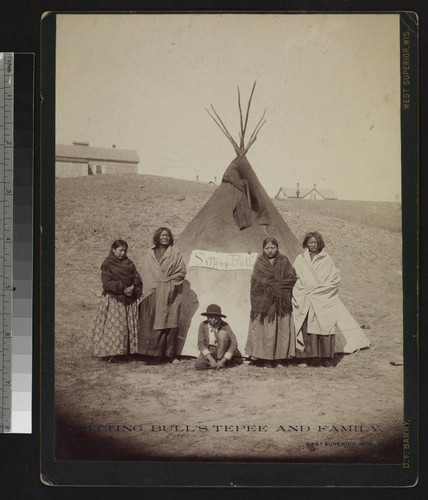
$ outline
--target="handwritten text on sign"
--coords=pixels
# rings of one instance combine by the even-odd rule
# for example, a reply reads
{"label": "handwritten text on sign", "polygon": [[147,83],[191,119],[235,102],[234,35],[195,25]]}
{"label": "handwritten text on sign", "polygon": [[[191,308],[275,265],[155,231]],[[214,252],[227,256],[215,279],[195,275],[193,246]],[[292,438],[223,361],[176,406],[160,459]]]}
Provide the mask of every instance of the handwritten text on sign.
{"label": "handwritten text on sign", "polygon": [[254,265],[258,255],[257,253],[226,253],[198,250],[193,250],[190,257],[189,267],[204,267],[222,271],[241,270],[253,270]]}

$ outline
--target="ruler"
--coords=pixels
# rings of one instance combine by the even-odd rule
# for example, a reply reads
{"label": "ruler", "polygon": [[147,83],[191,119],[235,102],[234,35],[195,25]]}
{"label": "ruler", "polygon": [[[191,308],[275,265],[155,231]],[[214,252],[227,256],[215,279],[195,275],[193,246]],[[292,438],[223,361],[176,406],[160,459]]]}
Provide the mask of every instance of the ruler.
{"label": "ruler", "polygon": [[12,398],[12,340],[13,302],[13,194],[14,122],[14,53],[0,53],[0,208],[0,341],[0,386],[1,396],[0,401],[1,409],[0,432],[5,433],[11,432]]}

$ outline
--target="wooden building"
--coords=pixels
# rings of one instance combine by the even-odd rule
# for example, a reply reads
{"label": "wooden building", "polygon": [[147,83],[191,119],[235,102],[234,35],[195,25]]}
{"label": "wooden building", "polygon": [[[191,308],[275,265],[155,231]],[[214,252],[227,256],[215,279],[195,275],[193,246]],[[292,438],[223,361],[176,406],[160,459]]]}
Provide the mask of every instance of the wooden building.
{"label": "wooden building", "polygon": [[117,149],[114,145],[110,148],[91,147],[88,142],[73,142],[73,145],[65,145],[57,144],[55,156],[55,175],[59,178],[77,177],[84,176],[101,174],[138,173],[138,164],[140,161],[137,152],[134,150]]}

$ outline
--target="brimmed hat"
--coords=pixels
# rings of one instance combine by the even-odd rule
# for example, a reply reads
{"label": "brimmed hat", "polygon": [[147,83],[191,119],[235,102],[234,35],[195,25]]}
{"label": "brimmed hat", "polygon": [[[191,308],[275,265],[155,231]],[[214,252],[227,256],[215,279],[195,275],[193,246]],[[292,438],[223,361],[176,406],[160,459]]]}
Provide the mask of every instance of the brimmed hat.
{"label": "brimmed hat", "polygon": [[208,306],[206,312],[200,314],[202,315],[205,316],[220,316],[225,318],[226,316],[223,314],[222,314],[220,306],[219,306],[216,304],[212,304]]}

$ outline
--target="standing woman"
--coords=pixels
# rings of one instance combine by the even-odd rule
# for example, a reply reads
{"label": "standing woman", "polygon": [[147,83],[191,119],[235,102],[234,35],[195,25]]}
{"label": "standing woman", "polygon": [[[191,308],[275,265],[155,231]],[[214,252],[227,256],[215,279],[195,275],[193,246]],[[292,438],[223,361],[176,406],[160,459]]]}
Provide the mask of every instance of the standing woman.
{"label": "standing woman", "polygon": [[116,361],[115,356],[137,353],[138,325],[138,313],[137,300],[142,294],[142,282],[134,264],[127,256],[128,244],[123,240],[115,240],[111,246],[111,250],[101,267],[101,277],[103,289],[103,298],[96,317],[93,333],[93,355],[101,358],[106,357],[110,361]]}
{"label": "standing woman", "polygon": [[287,257],[278,252],[278,243],[275,238],[269,237],[263,241],[263,253],[256,261],[251,280],[251,308],[249,332],[245,350],[257,365],[257,359],[265,360],[264,365],[273,368],[275,360],[287,359],[295,356],[295,342],[294,329],[291,315],[292,309],[291,298],[293,286],[296,280],[296,275],[293,267]]}
{"label": "standing woman", "polygon": [[175,355],[175,347],[179,316],[179,312],[182,296],[182,284],[186,275],[186,267],[179,251],[173,247],[174,240],[170,228],[162,227],[155,231],[153,238],[153,245],[146,256],[143,266],[144,288],[143,299],[140,305],[139,336],[138,341],[138,353],[172,361]]}
{"label": "standing woman", "polygon": [[293,311],[295,326],[297,334],[297,346],[301,351],[298,358],[308,358],[308,362],[314,366],[320,363],[324,366],[332,366],[330,359],[334,357],[335,347],[335,338],[337,319],[338,288],[340,281],[340,275],[331,258],[324,249],[325,245],[322,236],[317,232],[308,232],[303,241],[304,252],[297,257],[294,264],[298,278],[293,290]]}

